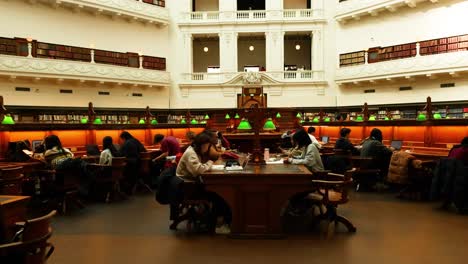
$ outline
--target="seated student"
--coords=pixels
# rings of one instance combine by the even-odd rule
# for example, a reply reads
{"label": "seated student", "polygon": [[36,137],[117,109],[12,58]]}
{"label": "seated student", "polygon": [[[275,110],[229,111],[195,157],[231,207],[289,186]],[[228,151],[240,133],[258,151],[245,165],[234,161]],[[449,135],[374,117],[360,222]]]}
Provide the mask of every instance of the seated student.
{"label": "seated student", "polygon": [[157,157],[153,159],[153,162],[157,162],[159,160],[165,160],[166,157],[170,156],[174,156],[182,151],[180,149],[180,144],[178,140],[175,137],[171,136],[165,136],[161,134],[157,134],[154,138],[154,144],[159,144],[161,145],[160,149],[162,153]]}
{"label": "seated student", "polygon": [[381,175],[386,175],[389,167],[390,161],[391,156],[394,150],[392,147],[389,148],[382,144],[383,136],[381,130],[374,128],[371,132],[369,138],[364,141],[360,153],[360,157],[370,157],[374,158],[375,162],[374,168],[377,168],[381,170]]}
{"label": "seated student", "polygon": [[125,131],[120,134],[121,145],[120,150],[121,155],[127,158],[127,164],[125,168],[125,177],[126,183],[125,181],[126,186],[124,186],[126,192],[127,192],[129,195],[133,187],[136,184],[140,169],[140,153],[146,151],[142,143],[135,138],[134,138],[129,132]]}
{"label": "seated student", "polygon": [[314,135],[316,130],[314,127],[309,127],[307,133],[308,131],[308,136],[309,136],[312,142],[312,144],[313,144],[319,149],[321,149],[322,146],[315,137]]}
{"label": "seated student", "polygon": [[304,129],[299,129],[293,136],[293,138],[299,148],[304,148],[302,155],[298,156],[294,156],[291,158],[285,159],[285,163],[298,164],[302,164],[306,166],[311,172],[323,171],[324,167],[321,158],[318,148],[312,143],[310,138],[308,134]]}
{"label": "seated student", "polygon": [[112,140],[112,137],[108,136],[107,136],[103,138],[103,151],[101,152],[100,157],[99,164],[104,165],[112,165],[112,158],[118,156],[118,152],[115,147]]}
{"label": "seated student", "polygon": [[60,140],[58,136],[54,135],[50,135],[45,138],[44,143],[45,150],[44,154],[44,158],[48,166],[53,169],[65,169],[73,158],[74,156],[72,152],[69,149],[63,148]]}
{"label": "seated student", "polygon": [[351,129],[347,128],[342,128],[340,131],[340,138],[336,141],[335,145],[335,149],[339,149],[341,150],[348,151],[354,155],[358,155],[359,154],[359,150],[350,142],[349,138],[350,132],[351,134]]}
{"label": "seated student", "polygon": [[[196,136],[191,146],[189,146],[182,156],[178,164],[175,175],[185,180],[195,181],[199,181],[199,176],[203,173],[211,169],[213,164],[218,158],[217,156],[213,156],[210,152],[213,142],[213,133],[206,130]],[[206,199],[212,202],[213,206],[212,210],[213,214],[216,218],[216,233],[228,233],[231,215],[229,207],[224,201],[224,200],[214,193],[206,192],[204,195]]]}
{"label": "seated student", "polygon": [[468,166],[468,137],[464,137],[460,144],[461,145],[457,145],[452,148],[449,153],[448,157],[457,159],[463,162],[465,166]]}
{"label": "seated student", "polygon": [[281,143],[280,148],[284,149],[288,149],[293,147],[292,140],[292,132],[293,131],[289,130],[282,134],[281,139]]}

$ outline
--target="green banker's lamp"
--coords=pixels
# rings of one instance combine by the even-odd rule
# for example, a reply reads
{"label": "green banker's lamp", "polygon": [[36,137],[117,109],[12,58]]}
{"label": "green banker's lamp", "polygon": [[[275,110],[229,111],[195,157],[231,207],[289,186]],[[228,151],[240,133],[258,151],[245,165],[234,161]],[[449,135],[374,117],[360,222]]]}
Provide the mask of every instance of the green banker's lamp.
{"label": "green banker's lamp", "polygon": [[204,118],[205,120],[209,120],[210,118],[208,114],[206,114]]}
{"label": "green banker's lamp", "polygon": [[248,121],[247,119],[242,119],[237,128],[239,130],[251,130],[252,128],[252,127]]}
{"label": "green banker's lamp", "polygon": [[319,117],[314,117],[313,122],[318,123],[320,121]]}
{"label": "green banker's lamp", "polygon": [[83,124],[87,124],[88,122],[88,118],[84,117],[82,119],[81,117],[80,123]]}
{"label": "green banker's lamp", "polygon": [[230,119],[231,118],[228,112],[225,116],[225,119]]}
{"label": "green banker's lamp", "polygon": [[418,113],[417,120],[418,121],[425,121],[426,119],[426,115],[422,113],[420,113],[419,115]]}
{"label": "green banker's lamp", "polygon": [[369,117],[369,121],[376,121],[376,116],[373,115]]}
{"label": "green banker's lamp", "polygon": [[140,125],[144,125],[146,123],[144,119],[140,119],[139,122]]}
{"label": "green banker's lamp", "polygon": [[202,124],[207,124],[207,121],[205,120],[203,120],[199,123]]}
{"label": "green banker's lamp", "polygon": [[280,113],[279,112],[276,114],[276,118],[281,118],[282,117]]}
{"label": "green banker's lamp", "polygon": [[300,112],[298,112],[296,116],[296,118],[302,118],[302,116]]}
{"label": "green banker's lamp", "polygon": [[433,118],[436,119],[441,119],[442,117],[440,113],[436,112],[435,114],[434,112]]}
{"label": "green banker's lamp", "polygon": [[193,124],[199,124],[199,123],[196,119],[192,119],[190,123]]}
{"label": "green banker's lamp", "polygon": [[268,118],[265,123],[263,127],[263,130],[276,130],[276,127],[272,119],[273,118]]}
{"label": "green banker's lamp", "polygon": [[187,119],[183,118],[182,119],[180,122],[180,124],[187,124],[186,120]]}
{"label": "green banker's lamp", "polygon": [[357,116],[356,121],[363,121],[363,117],[361,116]]}
{"label": "green banker's lamp", "polygon": [[102,124],[102,120],[99,118],[95,118],[95,121],[94,119],[93,124],[97,125],[101,125]]}
{"label": "green banker's lamp", "polygon": [[385,121],[389,121],[391,119],[389,117],[385,117],[384,119]]}
{"label": "green banker's lamp", "polygon": [[240,117],[238,113],[236,113],[234,118],[236,119],[240,119]]}
{"label": "green banker's lamp", "polygon": [[151,125],[157,125],[158,123],[159,122],[155,119],[154,119],[152,120],[151,121]]}
{"label": "green banker's lamp", "polygon": [[3,125],[11,125],[15,124],[15,123],[11,115],[10,114],[6,114],[3,119],[1,123]]}
{"label": "green banker's lamp", "polygon": [[323,120],[326,122],[330,122],[331,121],[330,117],[327,117]]}

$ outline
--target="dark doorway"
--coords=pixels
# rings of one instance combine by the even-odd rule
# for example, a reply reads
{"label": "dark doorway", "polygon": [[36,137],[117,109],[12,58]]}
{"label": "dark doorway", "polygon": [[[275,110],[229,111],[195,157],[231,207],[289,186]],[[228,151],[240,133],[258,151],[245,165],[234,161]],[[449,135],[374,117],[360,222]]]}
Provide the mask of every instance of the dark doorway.
{"label": "dark doorway", "polygon": [[237,10],[265,10],[265,0],[237,0]]}

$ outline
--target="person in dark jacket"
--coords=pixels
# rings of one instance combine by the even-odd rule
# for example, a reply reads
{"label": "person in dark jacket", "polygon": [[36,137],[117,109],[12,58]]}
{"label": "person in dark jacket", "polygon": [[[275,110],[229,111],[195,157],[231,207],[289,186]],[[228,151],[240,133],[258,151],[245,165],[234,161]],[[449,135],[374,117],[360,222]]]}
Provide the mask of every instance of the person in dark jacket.
{"label": "person in dark jacket", "polygon": [[375,160],[374,167],[380,169],[382,175],[387,175],[388,170],[390,162],[391,156],[394,150],[392,147],[388,148],[382,143],[383,139],[382,133],[380,129],[374,128],[371,132],[369,138],[363,142],[362,147],[360,154],[361,157],[371,157]]}
{"label": "person in dark jacket", "polygon": [[463,162],[464,166],[468,166],[468,137],[465,137],[461,142],[461,144],[459,145],[454,146],[450,151],[448,157],[450,158],[454,158]]}
{"label": "person in dark jacket", "polygon": [[120,150],[122,156],[127,157],[127,163],[124,174],[125,174],[126,186],[124,186],[126,192],[130,193],[136,183],[140,169],[140,153],[146,151],[142,143],[135,138],[129,133],[129,132],[125,131],[120,134],[120,138],[122,142]]}
{"label": "person in dark jacket", "polygon": [[349,138],[350,132],[351,134],[351,129],[347,128],[342,128],[340,131],[340,138],[336,141],[335,145],[335,149],[339,149],[344,151],[348,151],[352,153],[354,155],[359,155],[359,150],[350,142]]}

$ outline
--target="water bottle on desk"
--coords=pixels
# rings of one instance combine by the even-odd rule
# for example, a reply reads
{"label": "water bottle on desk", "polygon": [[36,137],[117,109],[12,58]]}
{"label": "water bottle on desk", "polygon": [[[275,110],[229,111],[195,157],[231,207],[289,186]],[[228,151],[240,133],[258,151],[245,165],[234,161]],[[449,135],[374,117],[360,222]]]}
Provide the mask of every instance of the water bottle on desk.
{"label": "water bottle on desk", "polygon": [[268,161],[270,157],[269,154],[269,148],[265,148],[264,151],[264,160],[267,161]]}

